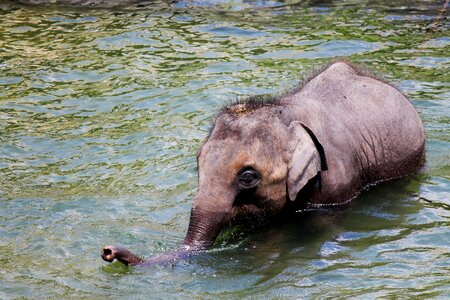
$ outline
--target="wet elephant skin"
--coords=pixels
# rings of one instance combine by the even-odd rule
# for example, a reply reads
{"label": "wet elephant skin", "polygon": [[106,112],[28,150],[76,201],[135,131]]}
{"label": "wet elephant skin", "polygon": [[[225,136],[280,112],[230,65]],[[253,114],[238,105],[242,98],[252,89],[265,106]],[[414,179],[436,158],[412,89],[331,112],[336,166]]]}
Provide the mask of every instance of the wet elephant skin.
{"label": "wet elephant skin", "polygon": [[210,247],[221,231],[229,225],[240,224],[253,228],[266,224],[275,217],[303,208],[331,206],[345,204],[352,200],[368,186],[414,173],[425,161],[425,140],[423,126],[418,114],[407,98],[395,88],[364,71],[343,62],[336,62],[327,66],[300,87],[280,97],[251,97],[223,108],[214,120],[212,129],[198,153],[199,184],[193,203],[189,227],[183,243],[178,250],[160,255],[145,261],[124,248],[108,246],[103,249],[102,256],[106,261],[118,260],[126,264],[137,265],[150,265],[176,261]]}

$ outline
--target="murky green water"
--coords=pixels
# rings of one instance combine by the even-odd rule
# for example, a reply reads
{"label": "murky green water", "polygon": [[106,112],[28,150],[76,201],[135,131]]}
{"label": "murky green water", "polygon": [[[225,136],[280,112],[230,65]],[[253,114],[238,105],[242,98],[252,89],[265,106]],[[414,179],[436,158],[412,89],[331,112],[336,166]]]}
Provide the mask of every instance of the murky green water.
{"label": "murky green water", "polygon": [[[0,298],[161,298],[361,298],[450,297],[450,37],[445,22],[436,33],[427,33],[425,29],[434,22],[441,4],[430,1],[305,1],[295,5],[289,1],[203,1],[196,3],[187,0],[169,4],[160,3],[134,8],[90,9],[46,7],[23,7],[0,0]],[[187,228],[192,197],[196,189],[196,152],[217,109],[236,96],[274,92],[293,86],[304,74],[339,56],[375,69],[403,90],[417,107],[426,127],[428,166],[421,174],[372,189],[343,210],[312,212],[298,215],[298,219],[263,228],[259,232],[234,238],[210,251],[174,267],[128,268],[118,263],[106,264],[99,256],[102,245],[115,244],[126,246],[145,256],[176,248],[182,241]]]}

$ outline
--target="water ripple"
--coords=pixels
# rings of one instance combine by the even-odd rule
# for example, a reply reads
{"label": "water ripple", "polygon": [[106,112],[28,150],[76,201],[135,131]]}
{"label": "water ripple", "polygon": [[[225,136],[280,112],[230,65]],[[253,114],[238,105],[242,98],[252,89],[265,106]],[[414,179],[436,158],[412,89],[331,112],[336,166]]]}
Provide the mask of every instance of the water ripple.
{"label": "water ripple", "polygon": [[[444,298],[449,295],[450,156],[449,82],[446,25],[432,35],[425,30],[435,18],[440,5],[426,1],[419,4],[406,1],[373,2],[347,1],[231,1],[156,1],[112,9],[83,9],[49,6],[28,7],[9,2],[0,3],[0,198],[2,206],[0,213],[0,298],[144,298],[147,293],[156,298],[394,298],[399,297]],[[208,131],[211,120],[221,106],[238,96],[276,92],[291,88],[306,74],[335,57],[343,57],[371,68],[402,89],[412,100],[424,122],[427,139],[427,168],[415,176],[373,188],[343,210],[305,212],[286,222],[274,224],[249,234],[237,230],[224,237],[217,247],[171,268],[127,268],[118,263],[105,265],[98,256],[104,244],[121,244],[146,257],[176,248],[184,237],[197,184],[196,153]]]}

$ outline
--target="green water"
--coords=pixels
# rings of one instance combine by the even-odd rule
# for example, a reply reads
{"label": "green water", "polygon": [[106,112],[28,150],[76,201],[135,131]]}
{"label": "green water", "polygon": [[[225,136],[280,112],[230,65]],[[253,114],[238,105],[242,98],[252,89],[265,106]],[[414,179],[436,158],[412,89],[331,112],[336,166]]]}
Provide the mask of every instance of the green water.
{"label": "green water", "polygon": [[[435,21],[441,6],[437,1],[307,1],[206,1],[196,2],[186,0],[167,4],[163,2],[125,8],[26,7],[0,0],[0,298],[138,299],[297,298],[450,298],[450,42],[447,24],[442,22],[435,33],[426,32],[426,28]],[[403,90],[417,108],[424,123],[427,137],[427,168],[417,175],[369,190],[345,209],[298,214],[297,219],[226,239],[210,251],[173,267],[127,268],[119,263],[107,264],[100,259],[100,249],[107,244],[123,245],[146,257],[176,248],[183,240],[188,223],[191,203],[197,185],[196,152],[207,133],[213,116],[221,106],[238,96],[274,92],[291,87],[310,71],[338,56],[370,67]]]}

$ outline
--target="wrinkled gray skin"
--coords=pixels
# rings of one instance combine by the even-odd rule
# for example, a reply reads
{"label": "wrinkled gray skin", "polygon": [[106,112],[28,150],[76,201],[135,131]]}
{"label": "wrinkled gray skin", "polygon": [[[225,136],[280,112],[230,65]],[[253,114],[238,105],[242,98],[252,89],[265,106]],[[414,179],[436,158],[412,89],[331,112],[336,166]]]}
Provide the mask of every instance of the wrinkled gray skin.
{"label": "wrinkled gray skin", "polygon": [[281,214],[301,208],[345,204],[358,195],[364,188],[375,183],[405,176],[415,172],[425,161],[423,126],[417,112],[409,101],[398,90],[387,84],[371,77],[343,62],[337,62],[329,66],[299,89],[275,100],[263,102],[249,101],[230,105],[222,110],[215,120],[213,129],[198,153],[199,185],[193,204],[189,226],[185,240],[179,250],[144,261],[127,250],[110,246],[105,248],[102,257],[109,262],[115,258],[127,264],[153,264],[175,261],[210,246],[223,228],[231,224],[242,223],[252,227],[260,225]]}

